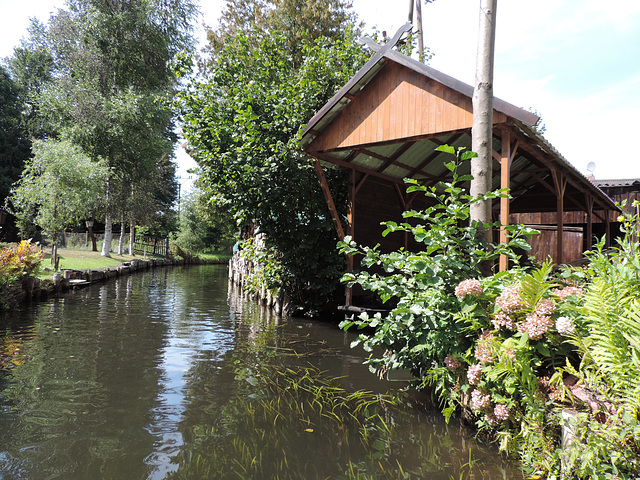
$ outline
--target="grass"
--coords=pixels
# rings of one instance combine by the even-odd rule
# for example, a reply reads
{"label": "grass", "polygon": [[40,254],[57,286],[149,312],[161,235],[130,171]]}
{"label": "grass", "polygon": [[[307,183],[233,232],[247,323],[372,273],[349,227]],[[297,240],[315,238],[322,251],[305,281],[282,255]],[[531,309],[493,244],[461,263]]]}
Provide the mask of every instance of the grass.
{"label": "grass", "polygon": [[225,260],[226,261],[228,260],[233,256],[229,253],[223,252],[219,252],[215,253],[200,253],[196,255],[198,258],[207,262],[221,261]]}
{"label": "grass", "polygon": [[[95,269],[122,265],[123,262],[127,262],[136,259],[141,259],[141,256],[119,255],[111,253],[111,257],[105,257],[101,256],[99,251],[95,252],[83,249],[74,249],[58,248],[59,264],[59,270],[68,269],[80,270],[85,269]],[[47,253],[43,261],[43,266],[47,267],[51,266],[50,261],[50,253]]]}
{"label": "grass", "polygon": [[[145,258],[140,255],[135,256],[127,255],[118,255],[112,252],[110,257],[105,257],[101,256],[99,251],[95,252],[85,249],[78,249],[58,248],[59,264],[59,270],[78,270],[97,269],[122,265],[124,263],[135,259],[140,260]],[[206,262],[212,262],[228,260],[232,255],[225,253],[209,253],[205,254],[199,254],[196,256]],[[48,278],[53,272],[53,265],[51,265],[50,251],[46,253],[42,263],[42,271],[38,278]],[[147,255],[147,258],[162,258]]]}
{"label": "grass", "polygon": [[[76,249],[58,248],[59,264],[59,270],[71,269],[72,270],[78,270],[97,269],[122,265],[125,262],[135,259],[142,259],[142,256],[118,255],[111,252],[111,257],[105,257],[101,256],[99,251],[95,252],[84,249]],[[42,273],[38,276],[41,278],[47,278],[53,273],[53,265],[51,265],[51,256],[50,251],[45,256],[42,262]]]}

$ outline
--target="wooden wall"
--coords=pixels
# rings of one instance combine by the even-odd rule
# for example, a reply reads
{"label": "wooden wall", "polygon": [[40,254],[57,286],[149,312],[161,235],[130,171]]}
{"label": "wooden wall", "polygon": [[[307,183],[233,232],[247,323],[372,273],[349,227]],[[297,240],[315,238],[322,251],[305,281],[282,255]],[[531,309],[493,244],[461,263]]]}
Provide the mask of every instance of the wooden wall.
{"label": "wooden wall", "polygon": [[[310,146],[309,150],[321,152],[329,150],[431,135],[471,128],[473,119],[471,99],[417,72],[391,61],[383,68],[384,74],[378,74],[352,101]],[[506,122],[506,118],[504,114],[494,111],[494,123]]]}

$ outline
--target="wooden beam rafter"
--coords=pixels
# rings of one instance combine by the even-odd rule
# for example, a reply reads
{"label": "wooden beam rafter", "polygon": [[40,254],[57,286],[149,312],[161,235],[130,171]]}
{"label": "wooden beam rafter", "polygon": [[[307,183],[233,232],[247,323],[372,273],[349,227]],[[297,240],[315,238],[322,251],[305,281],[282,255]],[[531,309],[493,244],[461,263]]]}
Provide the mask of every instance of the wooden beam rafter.
{"label": "wooden beam rafter", "polygon": [[341,222],[330,191],[327,183],[326,178],[323,172],[322,167],[318,159],[316,159],[314,163],[315,170],[321,185],[322,190],[336,228],[337,233],[340,240],[343,241],[345,236],[344,230]]}

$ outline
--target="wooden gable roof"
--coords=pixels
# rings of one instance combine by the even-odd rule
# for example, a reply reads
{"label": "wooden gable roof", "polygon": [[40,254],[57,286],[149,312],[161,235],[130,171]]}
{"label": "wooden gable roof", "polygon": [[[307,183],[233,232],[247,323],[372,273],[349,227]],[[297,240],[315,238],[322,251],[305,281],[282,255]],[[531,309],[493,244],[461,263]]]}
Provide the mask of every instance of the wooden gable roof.
{"label": "wooden gable roof", "polygon": [[[471,149],[472,108],[473,87],[391,49],[399,37],[400,30],[391,42],[383,46],[364,40],[376,53],[310,120],[302,136],[301,145],[304,151],[316,159],[351,170],[351,190],[350,211],[365,216],[370,205],[359,203],[357,197],[364,184],[374,178],[392,185],[403,205],[410,200],[403,196],[403,179],[411,178],[430,186],[451,175],[445,164],[451,159],[436,147],[446,144],[459,148]],[[511,212],[556,212],[560,234],[556,260],[562,263],[562,212],[570,211],[583,212],[588,224],[586,239],[590,247],[592,217],[598,217],[604,224],[609,217],[608,212],[618,209],[611,199],[572,165],[535,130],[539,116],[494,97],[494,134],[493,141],[494,159],[492,189],[509,188],[513,200],[494,203],[494,218],[508,219]],[[351,214],[347,227],[353,236],[355,217]],[[339,235],[342,231],[341,221],[333,214]],[[321,166],[316,162],[316,169],[322,182]],[[323,188],[330,204],[330,193]]]}
{"label": "wooden gable roof", "polygon": [[[311,142],[308,149],[319,152],[395,142],[399,139],[414,140],[448,132],[450,133],[471,128],[473,119],[471,98],[432,79],[395,62],[389,62],[384,65],[379,73],[336,117],[317,138]],[[506,123],[507,116],[500,112],[494,112],[494,123]]]}

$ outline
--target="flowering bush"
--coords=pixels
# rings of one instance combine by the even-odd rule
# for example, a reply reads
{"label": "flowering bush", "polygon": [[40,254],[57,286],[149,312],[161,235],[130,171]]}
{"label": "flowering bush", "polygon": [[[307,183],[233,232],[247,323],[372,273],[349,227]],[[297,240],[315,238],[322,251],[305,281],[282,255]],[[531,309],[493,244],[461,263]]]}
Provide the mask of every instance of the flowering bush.
{"label": "flowering bush", "polygon": [[24,240],[18,244],[5,247],[0,250],[0,281],[7,281],[11,278],[34,274],[36,273],[42,259],[44,255],[35,245],[31,244],[30,240]]}
{"label": "flowering bush", "polygon": [[[461,164],[470,160],[475,154],[443,145],[439,150],[454,155],[456,159],[444,165],[451,171],[452,181],[428,187],[409,180],[407,191],[424,194],[430,206],[420,211],[413,210],[404,212],[403,216],[414,223],[385,222],[383,236],[396,232],[411,233],[416,241],[424,247],[422,252],[401,251],[384,254],[376,247],[359,246],[348,237],[338,244],[342,253],[362,256],[360,263],[365,269],[377,265],[382,273],[371,273],[366,270],[345,274],[342,280],[350,286],[358,284],[364,289],[378,294],[383,303],[396,300],[395,307],[385,316],[364,314],[340,323],[344,330],[355,326],[359,329],[369,328],[353,344],[362,343],[366,351],[373,352],[375,347],[381,346],[386,354],[378,356],[372,353],[367,361],[372,371],[382,372],[392,369],[408,369],[417,378],[423,378],[434,365],[444,365],[454,378],[454,359],[473,344],[475,332],[468,332],[466,324],[456,321],[455,316],[460,301],[471,303],[487,296],[483,288],[481,264],[495,260],[503,253],[516,263],[519,257],[513,253],[515,248],[528,250],[529,246],[523,237],[530,237],[534,231],[517,226],[508,227],[510,238],[507,245],[491,245],[478,238],[478,224],[469,222],[469,207],[472,203],[507,195],[499,190],[476,198],[467,195],[461,184],[470,178],[457,173]],[[445,363],[446,353],[453,353]]]}
{"label": "flowering bush", "polygon": [[477,296],[481,295],[483,293],[483,289],[481,283],[476,279],[468,279],[462,281],[455,289],[455,294],[458,299],[461,299],[468,295]]}
{"label": "flowering bush", "polygon": [[[403,368],[412,371],[420,387],[430,386],[441,401],[446,419],[456,411],[475,421],[481,433],[500,441],[501,448],[519,457],[533,471],[543,470],[551,478],[559,478],[561,461],[570,466],[563,473],[563,478],[640,478],[640,339],[640,223],[636,217],[624,221],[625,239],[614,253],[603,251],[603,241],[591,255],[591,265],[584,271],[562,270],[554,273],[550,263],[528,272],[518,267],[484,278],[478,267],[481,260],[489,259],[503,247],[490,246],[476,240],[474,225],[464,227],[470,200],[456,184],[455,165],[451,166],[455,182],[439,186],[449,194],[414,186],[412,191],[425,191],[435,204],[424,212],[406,212],[407,216],[425,221],[428,226],[388,223],[385,235],[393,231],[408,231],[425,244],[424,252],[412,253],[401,251],[383,255],[377,249],[359,248],[348,238],[341,246],[343,252],[364,255],[363,266],[380,265],[386,276],[364,272],[345,275],[345,281],[378,293],[384,302],[396,297],[398,305],[386,315],[362,316],[343,322],[342,327],[370,327],[354,344],[362,343],[367,351],[372,352],[368,360],[373,371],[383,372]],[[578,440],[565,452],[559,442],[560,410],[565,406],[588,411],[580,414],[575,429]],[[383,347],[384,355],[376,358],[374,347]],[[589,387],[596,393],[593,401],[585,391]]]}
{"label": "flowering bush", "polygon": [[39,249],[28,240],[25,240],[16,245],[4,247],[0,251],[0,309],[5,307],[8,302],[11,288],[23,279],[23,278],[37,274],[42,259],[44,255]]}

